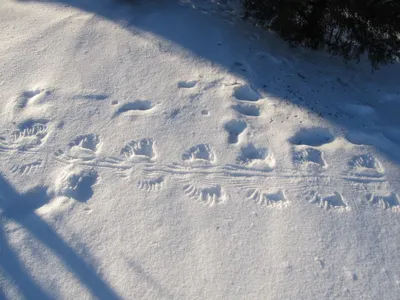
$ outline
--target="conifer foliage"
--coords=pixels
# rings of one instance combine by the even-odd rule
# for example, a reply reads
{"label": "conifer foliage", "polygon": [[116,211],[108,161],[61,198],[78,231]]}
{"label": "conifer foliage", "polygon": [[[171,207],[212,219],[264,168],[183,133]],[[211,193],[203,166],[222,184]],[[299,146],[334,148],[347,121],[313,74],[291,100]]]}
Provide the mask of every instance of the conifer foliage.
{"label": "conifer foliage", "polygon": [[292,43],[316,49],[326,47],[331,54],[341,56],[346,60],[359,59],[365,52],[370,60],[372,65],[375,69],[382,64],[392,63],[400,58],[400,0],[244,0],[245,16],[250,18],[264,28],[275,31],[284,39]]}

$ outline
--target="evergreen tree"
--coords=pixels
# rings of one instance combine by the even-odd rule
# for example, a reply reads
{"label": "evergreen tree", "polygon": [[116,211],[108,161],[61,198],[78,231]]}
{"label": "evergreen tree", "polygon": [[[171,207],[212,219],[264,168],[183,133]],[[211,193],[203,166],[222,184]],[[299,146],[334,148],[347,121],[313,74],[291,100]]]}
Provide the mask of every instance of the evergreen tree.
{"label": "evergreen tree", "polygon": [[244,0],[245,16],[252,18],[259,26],[275,31],[284,39],[294,44],[298,44],[315,49],[325,46],[331,54],[342,56],[345,60],[358,59],[366,52],[375,70],[381,64],[392,63],[400,58],[400,0]]}

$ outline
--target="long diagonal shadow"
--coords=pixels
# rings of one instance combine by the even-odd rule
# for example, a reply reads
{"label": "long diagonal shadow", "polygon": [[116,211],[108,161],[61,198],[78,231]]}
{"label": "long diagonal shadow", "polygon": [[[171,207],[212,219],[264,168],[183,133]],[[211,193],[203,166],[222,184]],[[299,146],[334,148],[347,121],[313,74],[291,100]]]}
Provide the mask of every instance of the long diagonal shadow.
{"label": "long diagonal shadow", "polygon": [[[49,197],[46,192],[47,188],[37,188],[22,195],[17,192],[0,173],[0,209],[2,212],[2,218],[8,218],[20,224],[37,239],[47,247],[64,262],[66,267],[87,287],[94,297],[98,299],[121,299],[96,273],[71,247],[67,245],[59,235],[43,220],[39,216],[35,214],[34,210],[49,201]],[[49,295],[38,286],[30,277],[27,272],[21,264],[15,254],[8,245],[6,236],[1,230],[1,246],[0,259],[1,267],[12,279],[20,289],[23,295],[28,299],[50,299]]]}
{"label": "long diagonal shadow", "polygon": [[[46,300],[51,298],[42,288],[35,283],[33,279],[29,276],[27,271],[18,259],[15,253],[11,249],[8,244],[7,239],[2,228],[0,228],[0,243],[1,241],[0,250],[0,266],[3,270],[6,276],[10,278],[13,283],[15,283],[22,294],[26,299],[42,299]],[[5,296],[2,298],[0,294],[1,299],[6,299]]]}

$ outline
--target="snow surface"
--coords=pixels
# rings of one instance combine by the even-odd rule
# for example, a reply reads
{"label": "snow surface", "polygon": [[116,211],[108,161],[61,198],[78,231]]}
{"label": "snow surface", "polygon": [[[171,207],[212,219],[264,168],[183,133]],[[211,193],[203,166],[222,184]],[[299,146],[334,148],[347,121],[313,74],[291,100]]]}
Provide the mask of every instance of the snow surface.
{"label": "snow surface", "polygon": [[0,298],[15,299],[398,299],[400,292],[400,113],[399,65],[392,65],[372,74],[367,62],[348,65],[323,53],[291,48],[272,34],[261,31],[242,21],[229,2],[139,0],[127,2],[62,0],[32,1],[2,0],[0,6],[0,125],[0,234]]}

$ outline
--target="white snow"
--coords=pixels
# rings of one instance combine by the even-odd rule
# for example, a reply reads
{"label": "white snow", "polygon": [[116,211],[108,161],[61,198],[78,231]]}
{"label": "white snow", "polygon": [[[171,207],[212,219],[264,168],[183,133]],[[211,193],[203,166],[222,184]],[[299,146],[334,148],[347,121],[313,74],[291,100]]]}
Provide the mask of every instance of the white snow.
{"label": "white snow", "polygon": [[325,53],[291,48],[275,36],[244,23],[236,13],[237,1],[224,1],[4,0],[0,2],[0,234],[0,299],[398,299],[400,292],[400,65],[388,66],[373,74],[367,62],[344,64],[340,58],[331,58]]}

